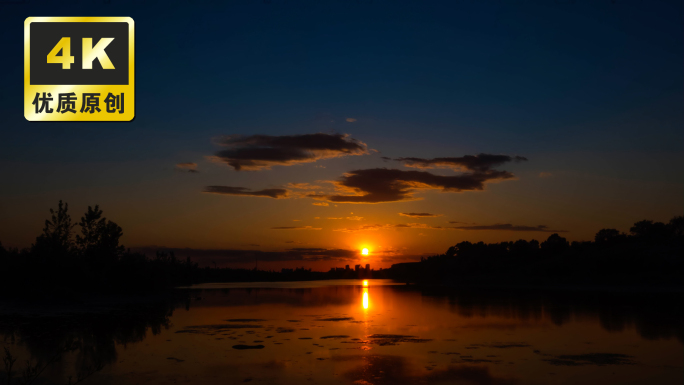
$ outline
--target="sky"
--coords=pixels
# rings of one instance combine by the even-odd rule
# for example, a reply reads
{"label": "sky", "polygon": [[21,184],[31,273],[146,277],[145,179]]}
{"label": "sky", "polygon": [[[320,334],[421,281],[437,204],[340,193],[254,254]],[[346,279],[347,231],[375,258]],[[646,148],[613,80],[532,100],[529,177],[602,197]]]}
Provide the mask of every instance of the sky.
{"label": "sky", "polygon": [[[6,247],[29,247],[60,198],[67,203],[75,223],[90,205],[99,204],[107,218],[124,228],[123,245],[151,254],[162,247],[204,263],[224,266],[274,268],[302,266],[318,270],[360,263],[376,268],[441,253],[457,242],[543,240],[555,231],[570,240],[589,240],[603,227],[627,232],[638,219],[665,221],[684,212],[684,29],[682,1],[593,1],[513,0],[485,1],[317,0],[132,2],[111,0],[73,3],[60,1],[0,2],[0,33],[3,45],[0,77],[0,241]],[[27,122],[23,116],[23,22],[28,16],[130,16],[135,20],[136,116],[132,122]],[[362,247],[370,249],[370,256],[359,255]]]}

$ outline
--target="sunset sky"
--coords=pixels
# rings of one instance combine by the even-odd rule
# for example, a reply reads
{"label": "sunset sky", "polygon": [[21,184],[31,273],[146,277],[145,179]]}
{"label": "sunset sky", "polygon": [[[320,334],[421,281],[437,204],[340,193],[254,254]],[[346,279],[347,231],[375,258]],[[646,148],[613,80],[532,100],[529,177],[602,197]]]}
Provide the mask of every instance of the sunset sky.
{"label": "sunset sky", "polygon": [[[160,248],[177,249],[175,254],[225,266],[252,266],[257,258],[261,269],[303,266],[317,270],[359,263],[377,268],[438,253],[461,241],[545,240],[554,231],[571,240],[589,240],[602,227],[626,231],[639,219],[665,220],[684,213],[684,42],[682,1],[578,1],[574,4],[552,1],[324,1],[304,0],[240,1],[228,6],[213,2],[159,2],[145,6],[112,0],[111,4],[65,4],[47,1],[40,13],[21,4],[0,4],[0,30],[4,47],[0,69],[0,241],[6,247],[29,247],[60,198],[68,203],[75,223],[89,205],[99,204],[105,215],[124,229],[123,245],[150,253]],[[132,16],[136,25],[136,119],[125,123],[67,123],[27,122],[23,116],[23,22],[27,16]]]}

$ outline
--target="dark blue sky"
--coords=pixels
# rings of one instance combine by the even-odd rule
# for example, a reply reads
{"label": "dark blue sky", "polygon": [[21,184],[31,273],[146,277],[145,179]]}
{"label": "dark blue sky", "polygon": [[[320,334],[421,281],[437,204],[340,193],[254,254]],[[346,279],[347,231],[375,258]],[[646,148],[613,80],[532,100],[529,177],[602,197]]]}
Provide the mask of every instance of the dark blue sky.
{"label": "dark blue sky", "polygon": [[[172,172],[176,162],[200,162],[216,150],[210,138],[228,134],[290,135],[333,131],[348,133],[389,157],[438,157],[485,153],[523,155],[531,160],[514,168],[520,182],[510,182],[508,206],[546,204],[546,215],[535,214],[539,220],[572,228],[580,239],[586,235],[577,229],[613,218],[617,227],[643,216],[657,218],[682,212],[684,58],[683,7],[681,1],[552,1],[403,1],[291,0],[215,2],[112,2],[67,4],[55,1],[0,5],[0,34],[2,41],[0,123],[0,229],[14,238],[2,242],[23,244],[30,240],[49,206],[57,199],[71,197],[75,206],[105,202],[118,208],[130,204],[137,212],[155,204],[180,204],[200,210],[189,201],[205,184],[229,184],[255,188],[337,177],[343,172],[360,167],[383,167],[377,156],[357,157],[328,165],[328,174],[303,178],[312,170],[297,165],[281,172],[240,174],[224,169],[208,170],[190,181]],[[129,123],[31,123],[23,118],[23,20],[29,16],[131,16],[136,22],[136,119]],[[542,172],[555,176],[551,185],[521,182]],[[498,221],[524,221],[524,214],[507,212]],[[164,242],[143,237],[132,239],[137,243]],[[617,201],[624,203],[602,214],[596,214]],[[120,222],[136,222],[124,214]]]}

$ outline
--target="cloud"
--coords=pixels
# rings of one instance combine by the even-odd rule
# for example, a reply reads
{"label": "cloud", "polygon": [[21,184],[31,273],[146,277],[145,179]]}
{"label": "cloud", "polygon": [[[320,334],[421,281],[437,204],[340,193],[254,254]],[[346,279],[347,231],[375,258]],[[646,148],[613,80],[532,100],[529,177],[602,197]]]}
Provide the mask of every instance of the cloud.
{"label": "cloud", "polygon": [[335,195],[311,194],[307,195],[312,198],[337,203],[378,203],[414,200],[413,191],[419,189],[435,189],[444,192],[476,191],[484,189],[484,184],[488,182],[515,178],[513,174],[506,171],[488,170],[452,176],[443,176],[424,171],[407,171],[395,169],[379,168],[372,169],[354,170],[343,175],[341,180],[333,182],[337,190],[345,194]]}
{"label": "cloud", "polygon": [[366,225],[354,228],[345,228],[335,229],[332,231],[344,232],[348,233],[364,231],[373,231],[378,230],[384,228],[385,225],[381,225],[375,224],[377,225]]}
{"label": "cloud", "polygon": [[268,197],[277,199],[286,198],[289,196],[288,190],[278,188],[258,190],[254,191],[244,187],[218,186],[206,186],[203,192],[225,195],[251,196],[262,197]]}
{"label": "cloud", "polygon": [[346,122],[352,123],[357,121],[357,119],[353,118],[346,118]]}
{"label": "cloud", "polygon": [[[555,230],[549,229],[547,225],[529,226],[506,224],[494,224],[492,225],[480,225],[458,226],[453,226],[448,228],[459,230],[488,230],[511,231],[518,231],[541,232],[548,232],[552,233],[563,232],[568,232],[565,230]],[[448,222],[451,223],[462,223],[460,222]]]}
{"label": "cloud", "polygon": [[351,217],[346,217],[347,220],[362,220],[365,218],[358,216],[349,216]]}
{"label": "cloud", "polygon": [[280,227],[273,227],[270,229],[275,230],[322,230],[322,228],[315,228],[311,226],[284,226]]}
{"label": "cloud", "polygon": [[284,187],[291,189],[297,189],[306,190],[319,189],[323,188],[320,186],[312,185],[308,183],[289,183]]}
{"label": "cloud", "polygon": [[[225,267],[232,263],[254,263],[257,258],[259,262],[290,261],[319,261],[326,260],[349,261],[361,259],[358,250],[314,248],[291,248],[280,251],[267,251],[243,249],[201,249],[179,248],[171,248],[152,246],[143,247],[133,248],[133,251],[139,252],[150,255],[154,255],[158,251],[173,252],[177,258],[184,259],[188,257],[201,266],[212,266],[215,261],[218,267]],[[294,241],[288,241],[287,243],[299,243]]]}
{"label": "cloud", "polygon": [[197,166],[199,166],[195,163],[190,162],[187,162],[183,163],[179,163],[175,165],[176,169],[192,173],[198,173]]}
{"label": "cloud", "polygon": [[315,202],[311,204],[314,204],[312,205],[319,206],[329,206],[329,204],[325,202]]}
{"label": "cloud", "polygon": [[309,260],[339,260],[343,261],[360,259],[358,250],[337,249],[315,248],[294,248],[289,250],[289,252],[300,253]]}
{"label": "cloud", "polygon": [[406,223],[404,224],[383,224],[365,225],[353,228],[345,228],[335,229],[332,231],[336,231],[349,233],[367,231],[372,231],[392,229],[432,229],[441,230],[446,228],[439,226],[431,226],[426,224],[420,223]]}
{"label": "cloud", "polygon": [[481,153],[477,155],[468,155],[461,157],[447,157],[427,159],[423,158],[403,157],[394,160],[404,162],[404,166],[423,169],[442,168],[447,168],[459,171],[465,170],[482,172],[490,170],[494,167],[511,161],[516,162],[527,161],[527,158],[520,156],[497,155]]}
{"label": "cloud", "polygon": [[[390,230],[393,229],[419,229],[442,230],[488,230],[511,231],[549,232],[551,233],[562,232],[568,232],[565,230],[555,230],[549,229],[547,225],[531,226],[524,226],[508,224],[481,225],[459,226],[433,226],[422,223],[402,223],[400,224],[376,224],[366,225],[350,228],[346,228],[334,229],[333,231],[345,232],[349,233],[365,231]],[[462,223],[458,222],[452,221],[448,223]]]}
{"label": "cloud", "polygon": [[444,228],[440,226],[431,226],[426,224],[420,223],[408,223],[406,224],[397,224],[392,227],[397,228],[410,228],[431,229],[438,229],[440,230]]}
{"label": "cloud", "polygon": [[[235,267],[235,264],[254,266],[255,261],[266,262],[300,261],[304,262],[317,261],[339,261],[338,268],[346,264],[359,263],[364,257],[360,254],[358,249],[319,248],[299,246],[304,244],[299,241],[289,240],[284,242],[286,249],[273,251],[266,251],[250,249],[207,249],[173,248],[154,246],[133,247],[131,251],[140,252],[149,256],[154,256],[157,251],[173,252],[177,258],[183,260],[189,256],[194,263],[198,263],[201,267],[208,266],[214,266],[214,261],[217,267]],[[394,263],[420,260],[421,255],[412,255],[403,254],[403,248],[372,249],[373,259],[377,263]],[[440,253],[436,251],[425,255],[435,255]]]}
{"label": "cloud", "polygon": [[237,171],[244,170],[252,171],[269,169],[274,165],[287,166],[298,164],[314,162],[318,160],[353,155],[363,155],[369,153],[366,144],[343,134],[333,134],[317,133],[313,134],[283,136],[253,135],[248,136],[232,135],[216,138],[215,143],[228,149],[217,152],[210,160],[221,163],[225,163]]}
{"label": "cloud", "polygon": [[548,172],[540,172],[538,176],[541,178],[545,178],[553,176],[552,175],[552,173]]}
{"label": "cloud", "polygon": [[419,218],[422,217],[438,217],[443,215],[441,214],[421,213],[399,213],[399,215],[409,217]]}

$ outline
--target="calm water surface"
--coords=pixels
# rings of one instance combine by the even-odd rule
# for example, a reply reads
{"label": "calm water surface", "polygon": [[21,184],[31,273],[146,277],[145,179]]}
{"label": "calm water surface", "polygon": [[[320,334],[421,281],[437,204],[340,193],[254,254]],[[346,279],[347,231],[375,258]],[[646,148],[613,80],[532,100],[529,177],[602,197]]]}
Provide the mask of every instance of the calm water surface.
{"label": "calm water surface", "polygon": [[74,343],[77,348],[46,368],[42,383],[66,383],[68,377],[90,372],[97,362],[105,366],[83,383],[104,384],[412,384],[684,384],[684,320],[681,309],[681,295],[659,295],[454,291],[430,290],[391,285],[386,281],[371,280],[366,288],[358,281],[333,281],[288,283],[204,285],[181,293],[173,300],[127,306],[103,304],[82,309],[51,310],[25,308],[16,315],[16,309],[0,308],[0,343],[20,357],[20,361],[47,362],[65,343]]}

